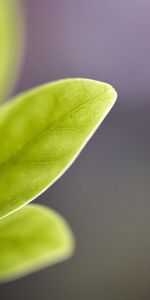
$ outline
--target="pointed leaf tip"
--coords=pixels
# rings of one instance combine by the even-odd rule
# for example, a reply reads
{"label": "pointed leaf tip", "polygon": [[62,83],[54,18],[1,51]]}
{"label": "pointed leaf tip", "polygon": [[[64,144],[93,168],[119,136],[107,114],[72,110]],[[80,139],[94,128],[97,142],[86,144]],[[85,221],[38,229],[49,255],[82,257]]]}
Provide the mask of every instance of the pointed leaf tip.
{"label": "pointed leaf tip", "polygon": [[44,191],[62,175],[74,161],[105,117],[112,107],[116,99],[116,92],[111,86],[105,83],[87,79],[65,79],[41,86],[18,96],[11,102],[2,106],[0,113],[0,135],[1,139],[0,156],[0,218],[1,218],[13,212],[26,204],[35,198]]}

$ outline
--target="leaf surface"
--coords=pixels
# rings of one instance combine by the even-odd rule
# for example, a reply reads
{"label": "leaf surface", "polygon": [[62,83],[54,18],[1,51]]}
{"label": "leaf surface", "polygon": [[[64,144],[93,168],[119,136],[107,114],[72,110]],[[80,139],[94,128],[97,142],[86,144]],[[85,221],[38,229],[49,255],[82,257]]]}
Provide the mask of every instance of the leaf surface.
{"label": "leaf surface", "polygon": [[113,105],[116,99],[116,92],[110,85],[96,81],[87,79],[66,79],[47,84],[19,96],[13,101],[2,106],[0,112],[0,210],[0,217],[6,216],[31,201],[45,190],[61,176],[64,172],[73,162],[102,121]]}
{"label": "leaf surface", "polygon": [[6,218],[0,220],[0,281],[7,281],[27,274],[42,268],[43,267],[62,261],[72,255],[74,247],[74,239],[70,230],[65,220],[55,212],[53,210],[37,205],[29,205]]}
{"label": "leaf surface", "polygon": [[23,36],[24,32],[23,27],[23,18],[19,1],[15,0],[0,0],[0,102],[9,94],[12,87],[16,78],[16,73],[20,64],[23,50]]}

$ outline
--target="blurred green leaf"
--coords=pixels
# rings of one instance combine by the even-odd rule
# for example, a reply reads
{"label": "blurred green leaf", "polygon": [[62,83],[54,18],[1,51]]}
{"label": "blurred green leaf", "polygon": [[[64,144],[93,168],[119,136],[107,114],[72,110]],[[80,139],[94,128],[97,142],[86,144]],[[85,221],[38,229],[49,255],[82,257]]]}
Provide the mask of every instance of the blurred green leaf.
{"label": "blurred green leaf", "polygon": [[1,142],[0,151],[0,217],[6,216],[31,201],[46,189],[62,175],[73,162],[102,121],[113,105],[116,99],[116,92],[110,85],[93,80],[83,79],[66,79],[42,86],[19,96],[12,102],[2,106],[0,112],[0,138]]}
{"label": "blurred green leaf", "polygon": [[23,17],[21,12],[20,1],[12,0],[0,0],[0,101],[4,99],[10,92],[12,88],[17,75],[16,73],[20,64],[22,55],[23,47],[24,30],[23,29]]}
{"label": "blurred green leaf", "polygon": [[72,255],[74,247],[74,239],[68,226],[64,219],[52,210],[41,206],[33,205],[29,205],[6,218],[0,221],[0,281],[7,281],[24,275],[30,273],[43,267],[49,265],[62,261]]}

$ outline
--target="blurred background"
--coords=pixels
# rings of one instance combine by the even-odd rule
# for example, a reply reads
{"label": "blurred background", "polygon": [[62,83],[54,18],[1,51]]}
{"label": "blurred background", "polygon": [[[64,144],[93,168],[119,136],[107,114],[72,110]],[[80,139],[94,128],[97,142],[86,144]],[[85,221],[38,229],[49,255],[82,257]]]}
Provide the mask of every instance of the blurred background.
{"label": "blurred background", "polygon": [[77,243],[75,256],[67,261],[10,283],[0,285],[0,299],[27,300],[35,299],[41,300],[101,300],[146,300],[150,299],[150,199],[149,195],[150,179],[150,68],[149,60],[150,46],[150,4],[149,0],[53,0],[23,0],[26,25],[26,48],[24,62],[19,81],[14,94],[42,83],[66,77],[87,77],[111,83],[117,90],[119,94],[118,100],[115,106],[100,128],[75,163],[56,184],[36,200],[59,211],[69,222],[75,234]]}

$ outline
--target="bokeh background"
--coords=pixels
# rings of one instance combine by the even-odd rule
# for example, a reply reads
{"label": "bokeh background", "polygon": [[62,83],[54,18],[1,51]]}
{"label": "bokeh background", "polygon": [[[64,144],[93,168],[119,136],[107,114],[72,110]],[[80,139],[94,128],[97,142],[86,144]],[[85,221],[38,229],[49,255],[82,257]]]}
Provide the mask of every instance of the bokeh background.
{"label": "bokeh background", "polygon": [[108,82],[114,85],[119,94],[118,100],[115,106],[100,128],[75,163],[57,183],[36,200],[59,211],[69,222],[75,234],[77,243],[75,255],[68,261],[54,266],[13,282],[0,285],[0,299],[29,300],[33,299],[40,300],[101,300],[150,300],[150,164],[150,55],[150,4],[149,0],[44,0],[23,0],[26,23],[27,27],[25,59],[19,82],[14,94],[42,83],[66,77],[86,77]]}

